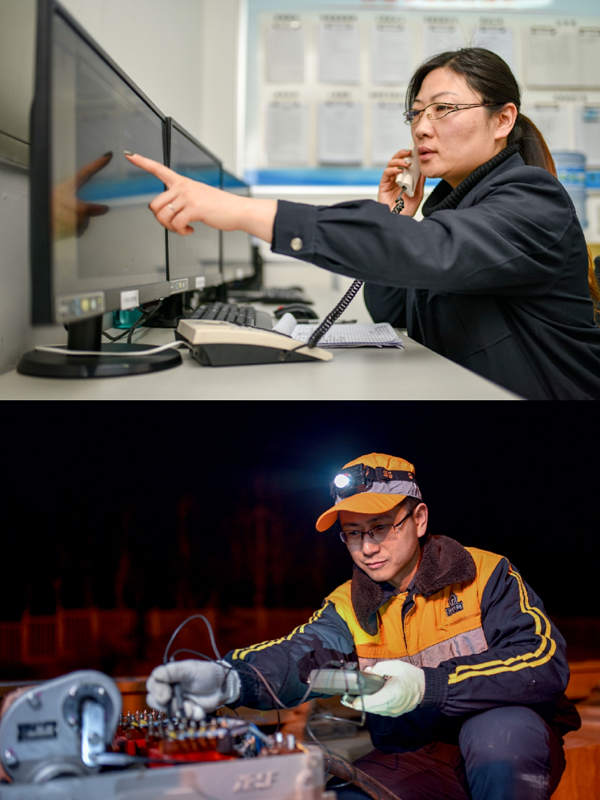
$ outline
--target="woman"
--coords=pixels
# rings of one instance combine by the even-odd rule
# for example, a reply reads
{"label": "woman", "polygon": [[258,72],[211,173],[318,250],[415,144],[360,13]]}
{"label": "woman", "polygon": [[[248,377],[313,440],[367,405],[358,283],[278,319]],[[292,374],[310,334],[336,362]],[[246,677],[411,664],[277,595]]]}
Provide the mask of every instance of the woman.
{"label": "woman", "polygon": [[[595,324],[591,293],[598,292],[583,234],[568,194],[553,175],[553,163],[542,135],[520,111],[520,93],[513,75],[503,60],[486,49],[470,48],[438,55],[419,67],[408,86],[406,115],[421,173],[413,198],[407,198],[400,215],[391,214],[399,192],[394,179],[409,162],[411,150],[399,150],[384,169],[377,201],[351,201],[327,207],[260,199],[235,198],[181,177],[136,155],[130,161],[155,173],[169,188],[150,205],[158,220],[172,232],[190,233],[189,222],[197,220],[222,229],[241,229],[272,243],[272,250],[366,282],[365,300],[373,319],[407,327],[409,335],[439,353],[528,399],[591,399],[600,397],[600,329]],[[423,206],[423,220],[412,219],[422,199],[425,176],[442,178]]]}

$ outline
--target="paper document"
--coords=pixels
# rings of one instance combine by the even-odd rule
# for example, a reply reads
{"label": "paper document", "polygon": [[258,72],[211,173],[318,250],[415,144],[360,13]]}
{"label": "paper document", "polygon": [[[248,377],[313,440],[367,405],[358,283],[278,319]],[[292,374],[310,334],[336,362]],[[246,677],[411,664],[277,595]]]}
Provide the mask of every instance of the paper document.
{"label": "paper document", "polygon": [[299,101],[280,101],[276,99],[268,105],[266,112],[266,118],[265,149],[269,166],[284,165],[288,166],[305,165],[309,163],[309,118],[307,105]]}
{"label": "paper document", "polygon": [[413,44],[404,20],[389,16],[380,19],[373,27],[371,33],[371,65],[372,83],[377,84],[405,84],[411,75]]}
{"label": "paper document", "polygon": [[571,150],[571,125],[573,113],[572,107],[564,104],[535,102],[531,104],[524,104],[522,110],[525,115],[529,116],[533,123],[538,127],[545,139],[550,151]]}
{"label": "paper document", "polygon": [[578,42],[577,47],[579,58],[579,85],[586,87],[600,87],[600,26],[596,25],[589,25],[587,26],[581,26],[578,31]]}
{"label": "paper document", "polygon": [[319,82],[324,83],[359,83],[361,58],[360,43],[360,34],[356,15],[327,14],[321,16],[318,37],[319,69]]}
{"label": "paper document", "polygon": [[425,17],[425,24],[423,28],[423,55],[424,59],[428,58],[438,53],[446,51],[458,49],[466,45],[465,37],[457,19],[452,17],[442,17]]}
{"label": "paper document", "polygon": [[266,73],[267,81],[273,83],[304,82],[304,59],[305,47],[304,32],[299,15],[277,15],[267,33],[266,40]]}
{"label": "paper document", "polygon": [[577,37],[575,29],[571,26],[561,26],[553,24],[537,24],[530,27],[525,39],[525,62],[526,82],[529,87],[561,87],[578,85],[578,66]]}
{"label": "paper document", "polygon": [[317,153],[319,164],[360,164],[363,160],[363,107],[361,103],[337,100],[319,104],[318,111],[318,134]]}
{"label": "paper document", "polygon": [[408,139],[406,128],[403,117],[404,103],[402,99],[392,100],[381,99],[374,97],[371,103],[372,134],[371,139],[371,159],[373,164],[385,165],[391,157]]}
{"label": "paper document", "polygon": [[504,24],[504,19],[500,18],[497,21],[489,22],[484,19],[481,20],[479,25],[475,30],[472,37],[472,46],[485,48],[494,52],[498,55],[516,72],[516,65],[514,57],[514,34],[512,29]]}
{"label": "paper document", "polygon": [[[388,323],[338,323],[333,325],[321,339],[318,344],[319,347],[389,347],[404,348],[402,341],[392,326]],[[273,329],[286,334],[299,341],[306,343],[319,324],[297,324],[292,314],[285,314]]]}

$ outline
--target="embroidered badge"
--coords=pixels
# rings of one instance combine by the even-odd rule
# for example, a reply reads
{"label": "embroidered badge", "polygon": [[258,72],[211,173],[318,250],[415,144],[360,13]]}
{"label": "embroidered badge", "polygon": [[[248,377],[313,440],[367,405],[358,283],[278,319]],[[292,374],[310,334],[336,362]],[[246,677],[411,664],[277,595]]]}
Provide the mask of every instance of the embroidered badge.
{"label": "embroidered badge", "polygon": [[458,612],[463,610],[463,602],[458,600],[457,596],[453,592],[449,597],[448,601],[448,605],[445,610],[448,617]]}

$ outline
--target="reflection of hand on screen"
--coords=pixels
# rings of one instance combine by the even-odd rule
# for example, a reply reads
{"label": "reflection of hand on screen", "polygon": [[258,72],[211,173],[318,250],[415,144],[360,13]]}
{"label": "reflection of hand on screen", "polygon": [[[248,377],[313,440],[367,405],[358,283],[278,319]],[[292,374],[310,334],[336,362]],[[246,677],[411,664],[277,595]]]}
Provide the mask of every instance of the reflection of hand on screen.
{"label": "reflection of hand on screen", "polygon": [[108,206],[81,201],[77,196],[77,190],[108,164],[112,158],[112,152],[109,152],[91,162],[83,167],[71,178],[54,188],[52,196],[52,207],[53,231],[55,238],[60,239],[75,235],[81,236],[88,226],[90,217],[103,215],[109,211]]}

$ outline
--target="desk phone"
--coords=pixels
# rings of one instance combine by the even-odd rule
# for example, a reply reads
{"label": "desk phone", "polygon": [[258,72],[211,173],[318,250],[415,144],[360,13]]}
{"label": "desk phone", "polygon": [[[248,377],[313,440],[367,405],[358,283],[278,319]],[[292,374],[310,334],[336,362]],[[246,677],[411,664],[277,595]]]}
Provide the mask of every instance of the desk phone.
{"label": "desk phone", "polygon": [[307,346],[285,334],[271,330],[237,325],[226,321],[181,319],[177,328],[177,338],[182,339],[188,343],[193,358],[204,365],[213,366],[278,363],[305,361],[328,361],[332,359],[332,354],[320,348]]}

